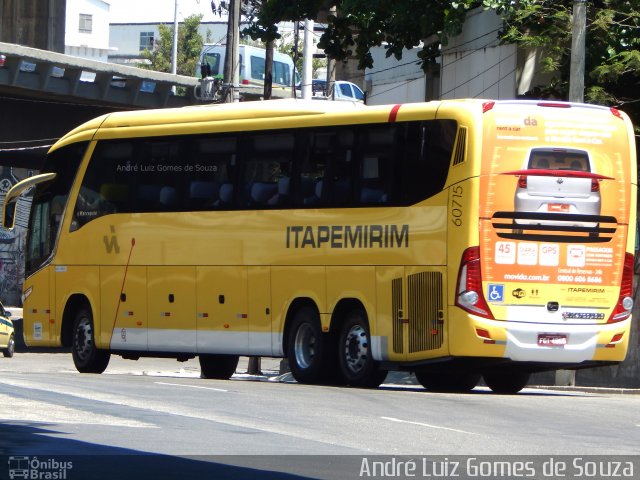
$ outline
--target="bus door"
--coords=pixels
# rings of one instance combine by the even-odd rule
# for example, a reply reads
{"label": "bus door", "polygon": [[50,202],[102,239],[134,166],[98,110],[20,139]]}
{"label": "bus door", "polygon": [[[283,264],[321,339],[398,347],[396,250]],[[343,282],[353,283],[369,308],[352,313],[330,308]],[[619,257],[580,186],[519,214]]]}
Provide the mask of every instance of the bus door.
{"label": "bus door", "polygon": [[[32,320],[32,328],[28,330],[25,327],[24,336],[26,341],[29,346],[43,346],[48,345],[56,340],[56,335],[55,322],[56,316],[51,307],[55,304],[55,290],[49,287],[55,284],[53,276],[55,267],[51,266],[47,266],[28,278],[25,282],[24,290],[25,294],[23,307],[24,315],[29,316]],[[58,324],[62,323],[60,318]]]}
{"label": "bus door", "polygon": [[243,266],[205,266],[197,268],[197,353],[236,354],[249,352],[249,313],[247,309],[247,268]]}
{"label": "bus door", "polygon": [[149,266],[147,270],[148,314],[148,341],[149,351],[160,352],[164,351],[177,352],[195,352],[196,346],[196,282],[195,273],[196,267],[184,266]]}
{"label": "bus door", "polygon": [[147,295],[146,287],[147,281],[147,268],[142,266],[101,266],[100,271],[101,299],[101,333],[102,345],[109,345],[112,350],[125,350],[144,351],[148,350]]}

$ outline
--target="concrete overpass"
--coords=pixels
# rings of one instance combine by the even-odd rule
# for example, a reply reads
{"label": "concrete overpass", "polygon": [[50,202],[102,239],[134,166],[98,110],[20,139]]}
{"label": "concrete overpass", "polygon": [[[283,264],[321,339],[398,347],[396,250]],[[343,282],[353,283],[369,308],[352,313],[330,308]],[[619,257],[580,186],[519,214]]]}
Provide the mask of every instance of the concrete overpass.
{"label": "concrete overpass", "polygon": [[[90,60],[8,43],[0,43],[0,54],[5,56],[4,68],[0,68],[0,91],[4,93],[20,94],[41,98],[52,98],[85,102],[98,102],[104,106],[109,105],[130,108],[157,108],[185,106],[195,103],[193,92],[198,82],[196,78],[157,72],[138,68]],[[172,95],[173,86],[184,89],[185,95]]]}
{"label": "concrete overpass", "polygon": [[[181,107],[197,103],[193,92],[198,83],[196,78],[157,72],[133,67],[95,61],[0,41],[0,91],[0,166],[22,167],[31,169],[39,167],[50,144],[80,123],[105,113],[122,110],[150,108]],[[177,87],[177,95],[172,94],[172,87]]]}

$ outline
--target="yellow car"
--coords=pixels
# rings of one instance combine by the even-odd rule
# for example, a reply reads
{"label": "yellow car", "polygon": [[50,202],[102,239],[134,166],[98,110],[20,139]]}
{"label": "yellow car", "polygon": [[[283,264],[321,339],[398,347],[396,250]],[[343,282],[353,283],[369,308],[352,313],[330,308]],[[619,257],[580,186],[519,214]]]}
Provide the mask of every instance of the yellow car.
{"label": "yellow car", "polygon": [[14,327],[12,322],[10,319],[11,314],[5,309],[0,302],[0,349],[4,357],[13,357],[15,350],[15,340]]}

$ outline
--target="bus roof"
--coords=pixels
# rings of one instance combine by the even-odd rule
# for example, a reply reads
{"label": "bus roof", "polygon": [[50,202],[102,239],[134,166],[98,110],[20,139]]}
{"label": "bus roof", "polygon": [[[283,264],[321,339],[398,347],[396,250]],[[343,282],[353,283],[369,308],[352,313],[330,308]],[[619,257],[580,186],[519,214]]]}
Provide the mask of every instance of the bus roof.
{"label": "bus roof", "polygon": [[[77,127],[65,135],[52,147],[51,151],[71,142],[92,139],[143,136],[166,135],[165,129],[170,128],[175,134],[186,133],[179,127],[192,127],[196,124],[202,124],[204,129],[220,122],[231,124],[236,121],[257,120],[263,124],[263,128],[271,125],[270,120],[284,119],[301,116],[330,114],[342,112],[355,112],[365,110],[375,115],[376,112],[388,116],[391,106],[381,107],[367,107],[357,102],[335,102],[288,99],[262,101],[203,105],[176,108],[140,110],[110,113],[89,121]],[[226,131],[239,130],[237,126]],[[150,133],[153,129],[158,133]],[[219,130],[217,125],[215,131]]]}
{"label": "bus roof", "polygon": [[548,102],[537,100],[515,100],[457,99],[397,105],[366,106],[356,102],[337,102],[314,100],[281,99],[275,100],[201,105],[168,109],[152,109],[110,113],[84,123],[64,136],[52,146],[51,151],[77,141],[171,135],[212,132],[230,132],[247,130],[284,128],[299,125],[294,118],[318,117],[308,125],[322,125],[324,116],[337,116],[329,121],[340,123],[353,123],[356,116],[359,123],[372,123],[394,121],[398,112],[407,119],[416,115],[423,119],[426,111],[430,111],[433,119],[441,108],[448,110],[450,106],[478,116],[501,106],[585,108],[596,110],[611,110],[607,107],[563,102]]}

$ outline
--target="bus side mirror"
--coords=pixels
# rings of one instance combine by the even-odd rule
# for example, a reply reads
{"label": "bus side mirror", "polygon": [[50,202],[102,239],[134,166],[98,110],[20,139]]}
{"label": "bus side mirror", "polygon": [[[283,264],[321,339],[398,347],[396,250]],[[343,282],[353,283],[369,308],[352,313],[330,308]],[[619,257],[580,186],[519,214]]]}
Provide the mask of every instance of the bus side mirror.
{"label": "bus side mirror", "polygon": [[15,184],[6,194],[4,203],[2,206],[2,227],[6,229],[13,229],[15,225],[16,215],[16,208],[18,199],[21,194],[28,189],[37,184],[53,180],[56,176],[56,173],[46,173],[33,176],[25,179]]}
{"label": "bus side mirror", "polygon": [[2,224],[3,228],[10,230],[14,228],[15,224],[15,216],[18,196],[13,198],[4,202],[2,210]]}

